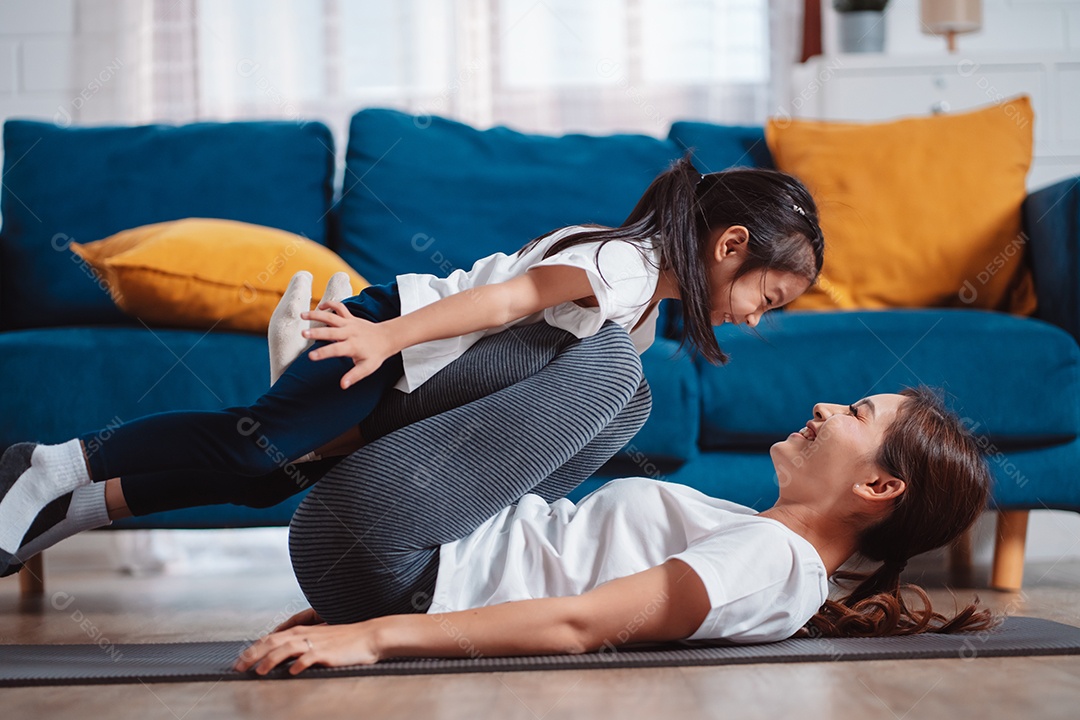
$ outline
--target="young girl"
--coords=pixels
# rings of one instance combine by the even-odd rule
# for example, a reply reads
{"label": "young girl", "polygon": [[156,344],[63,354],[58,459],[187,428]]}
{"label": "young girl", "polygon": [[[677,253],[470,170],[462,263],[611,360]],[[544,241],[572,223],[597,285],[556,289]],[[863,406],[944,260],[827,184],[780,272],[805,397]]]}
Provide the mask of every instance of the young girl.
{"label": "young girl", "polygon": [[[335,314],[317,310],[308,316],[331,326],[307,331],[319,344],[291,364],[271,389],[252,405],[213,412],[164,412],[115,427],[108,442],[96,442],[93,432],[56,446],[22,442],[7,449],[0,462],[0,575],[62,537],[109,523],[105,480],[121,477],[127,506],[140,514],[157,505],[181,506],[184,482],[154,485],[152,474],[213,469],[232,477],[261,477],[282,468],[289,472],[296,493],[311,482],[291,461],[355,431],[390,385],[411,393],[483,337],[516,324],[544,321],[584,339],[610,320],[630,333],[639,352],[653,342],[659,300],[681,299],[685,339],[712,362],[726,361],[711,328],[725,322],[755,326],[765,312],[790,302],[814,282],[823,262],[823,240],[813,199],[798,180],[776,171],[743,168],[701,175],[686,157],[654,180],[620,228],[571,226],[534,240],[513,256],[497,253],[445,278],[414,274],[398,276],[396,283],[371,288],[335,306]],[[39,513],[36,532],[33,546],[26,538]],[[267,487],[268,495],[280,501],[282,489]],[[201,504],[205,496],[194,494],[186,501]]]}

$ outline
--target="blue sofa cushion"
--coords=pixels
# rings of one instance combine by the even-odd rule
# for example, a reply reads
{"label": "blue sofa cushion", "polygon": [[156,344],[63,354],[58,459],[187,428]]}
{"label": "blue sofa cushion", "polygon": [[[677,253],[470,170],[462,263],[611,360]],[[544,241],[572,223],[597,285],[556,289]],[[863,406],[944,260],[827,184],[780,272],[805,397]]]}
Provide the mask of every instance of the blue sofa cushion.
{"label": "blue sofa cushion", "polygon": [[652,394],[653,406],[649,418],[638,433],[619,455],[637,470],[631,474],[642,474],[647,466],[674,467],[698,455],[697,440],[700,423],[700,394],[698,376],[692,357],[687,353],[679,350],[679,344],[669,339],[659,338],[642,356],[643,369]]}
{"label": "blue sofa cushion", "polygon": [[765,140],[764,128],[760,126],[727,126],[701,122],[683,121],[673,123],[669,131],[669,139],[675,141],[683,151],[693,151],[693,159],[696,167],[703,172],[717,172],[732,167],[753,167],[774,168],[774,163]]}
{"label": "blue sofa cushion", "polygon": [[114,521],[107,529],[112,530],[139,529],[200,529],[288,526],[295,510],[310,490],[306,489],[270,508],[252,508],[229,504],[224,504],[181,509],[130,517]]}
{"label": "blue sofa cushion", "polygon": [[770,317],[758,327],[760,337],[743,329],[723,326],[715,330],[721,345],[732,356],[729,365],[717,368],[698,357],[703,407],[702,448],[763,448],[797,430],[811,417],[814,402],[850,403],[868,394],[895,392],[905,386],[924,384],[943,387],[953,409],[975,429],[1005,449],[1070,441],[1080,433],[1080,350],[1069,334],[1042,321],[997,313],[968,310],[894,310],[845,312],[782,312]]}
{"label": "blue sofa cushion", "polygon": [[1037,316],[1066,330],[1080,341],[1080,177],[1074,177],[1033,192],[1025,200],[1022,207],[1024,230],[1030,240],[1031,264],[1038,299]]}
{"label": "blue sofa cushion", "polygon": [[89,326],[73,328],[43,328],[0,333],[0,377],[7,378],[0,422],[0,449],[18,441],[61,442],[81,433],[98,432],[106,443],[110,427],[151,413],[174,410],[212,410],[254,402],[269,386],[269,364],[266,338],[249,334],[132,327]]}
{"label": "blue sofa cushion", "polygon": [[341,246],[332,248],[372,283],[386,283],[400,273],[419,272],[444,276],[458,268],[470,268],[475,260],[499,251],[514,252],[532,238],[567,225],[586,223],[620,226],[650,182],[681,154],[675,142],[637,135],[555,137],[523,134],[501,126],[483,131],[439,117],[415,117],[391,110],[367,109],[352,117],[340,208]]}
{"label": "blue sofa cushion", "polygon": [[133,320],[118,310],[91,269],[67,248],[71,240],[85,244],[135,226],[187,217],[205,217],[230,219],[280,228],[326,244],[334,159],[332,137],[327,127],[319,123],[267,122],[201,123],[182,126],[102,127],[61,128],[50,123],[9,119],[4,126],[4,184],[0,201],[3,223],[0,233],[0,328],[18,328],[96,323],[133,324]]}

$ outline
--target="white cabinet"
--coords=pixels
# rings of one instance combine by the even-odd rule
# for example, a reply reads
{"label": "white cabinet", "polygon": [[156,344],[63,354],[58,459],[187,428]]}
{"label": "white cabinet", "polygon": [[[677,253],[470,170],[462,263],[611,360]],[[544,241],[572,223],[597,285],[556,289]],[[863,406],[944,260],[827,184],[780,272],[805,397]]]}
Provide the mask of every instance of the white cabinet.
{"label": "white cabinet", "polygon": [[962,111],[992,104],[1022,93],[1030,95],[1035,114],[1033,166],[1028,176],[1028,189],[1038,189],[1061,179],[1080,175],[1080,58],[1075,54],[1034,55],[1028,54],[981,56],[969,54],[925,56],[851,55],[818,56],[796,66],[792,79],[790,105],[781,110],[795,117],[855,121],[876,121],[937,113]]}

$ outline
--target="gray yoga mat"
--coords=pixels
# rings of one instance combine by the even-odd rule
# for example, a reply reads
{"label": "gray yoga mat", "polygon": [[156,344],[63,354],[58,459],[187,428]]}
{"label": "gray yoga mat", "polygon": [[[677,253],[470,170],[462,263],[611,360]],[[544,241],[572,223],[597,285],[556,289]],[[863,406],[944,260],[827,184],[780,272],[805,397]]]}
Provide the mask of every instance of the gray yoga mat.
{"label": "gray yoga mat", "polygon": [[184,682],[286,678],[322,678],[354,676],[673,666],[693,666],[762,663],[944,658],[969,659],[982,657],[1080,654],[1080,628],[1036,618],[1010,617],[997,629],[983,633],[847,639],[790,639],[777,643],[747,646],[690,643],[638,646],[590,654],[513,657],[482,657],[467,659],[391,659],[373,665],[332,668],[313,667],[294,677],[281,665],[265,677],[232,671],[230,667],[246,643],[241,641],[188,643],[100,645],[0,645],[0,686],[103,684],[145,682]]}

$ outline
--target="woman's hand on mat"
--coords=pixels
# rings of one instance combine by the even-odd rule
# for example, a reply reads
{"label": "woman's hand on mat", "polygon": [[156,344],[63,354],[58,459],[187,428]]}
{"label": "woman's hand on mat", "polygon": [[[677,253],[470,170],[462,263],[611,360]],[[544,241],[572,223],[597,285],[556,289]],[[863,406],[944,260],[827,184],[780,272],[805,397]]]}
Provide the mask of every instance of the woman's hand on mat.
{"label": "woman's hand on mat", "polygon": [[[350,357],[356,365],[341,378],[341,389],[346,389],[359,380],[375,372],[386,360],[397,352],[392,339],[382,324],[372,322],[353,316],[341,302],[332,302],[320,305],[318,310],[301,313],[301,318],[325,323],[327,327],[313,328],[302,331],[302,336],[319,341],[329,341],[331,343],[309,352],[309,358],[314,361],[335,357]],[[322,309],[329,308],[332,312]]]}
{"label": "woman's hand on mat", "polygon": [[323,620],[311,607],[295,614],[274,628],[273,632],[279,632],[297,626],[307,626],[324,624]]}
{"label": "woman's hand on mat", "polygon": [[242,672],[253,668],[258,675],[264,675],[283,662],[295,658],[288,672],[293,676],[315,664],[329,667],[374,664],[380,659],[373,624],[369,621],[352,624],[332,625],[296,626],[280,632],[275,632],[261,638],[242,652],[232,669]]}

